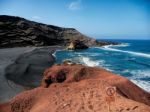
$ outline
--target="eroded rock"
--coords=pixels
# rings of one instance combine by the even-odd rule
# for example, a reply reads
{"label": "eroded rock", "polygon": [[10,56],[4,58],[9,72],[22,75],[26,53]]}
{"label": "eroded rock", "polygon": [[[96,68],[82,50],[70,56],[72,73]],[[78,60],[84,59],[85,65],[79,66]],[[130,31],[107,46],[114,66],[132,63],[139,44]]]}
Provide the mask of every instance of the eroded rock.
{"label": "eroded rock", "polygon": [[69,43],[66,49],[69,50],[74,50],[83,49],[87,49],[89,47],[85,45],[82,41],[76,40],[77,41],[73,41]]}
{"label": "eroded rock", "polygon": [[[110,103],[110,111],[121,112],[125,111],[130,112],[150,112],[150,94],[146,92],[125,78],[111,73],[103,69],[91,67],[87,67],[82,65],[55,65],[45,71],[44,74],[42,86],[22,93],[18,95],[11,100],[7,103],[0,105],[0,110],[4,112],[19,112],[23,111],[28,112],[47,112],[45,111],[52,112],[87,112],[85,111],[94,112],[108,112],[108,103],[106,99],[108,96],[105,89],[111,86],[116,87],[117,91],[114,97],[114,101]],[[44,83],[48,86],[43,86]],[[47,79],[47,81],[44,80]]]}

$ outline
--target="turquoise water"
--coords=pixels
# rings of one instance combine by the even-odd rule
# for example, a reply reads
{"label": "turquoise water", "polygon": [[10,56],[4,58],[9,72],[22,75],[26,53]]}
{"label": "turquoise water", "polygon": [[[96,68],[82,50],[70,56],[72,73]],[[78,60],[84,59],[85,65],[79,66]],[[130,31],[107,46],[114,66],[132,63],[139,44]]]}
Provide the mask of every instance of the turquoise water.
{"label": "turquoise water", "polygon": [[56,63],[60,63],[65,59],[70,59],[75,62],[79,62],[85,65],[93,67],[100,67],[119,75],[124,76],[131,80],[131,81],[135,83],[145,90],[150,92],[150,47],[150,40],[112,40],[110,41],[121,42],[121,44],[119,45],[113,45],[101,47],[95,47],[84,50],[73,51],[61,50],[63,51],[58,51],[55,53],[56,59]]}

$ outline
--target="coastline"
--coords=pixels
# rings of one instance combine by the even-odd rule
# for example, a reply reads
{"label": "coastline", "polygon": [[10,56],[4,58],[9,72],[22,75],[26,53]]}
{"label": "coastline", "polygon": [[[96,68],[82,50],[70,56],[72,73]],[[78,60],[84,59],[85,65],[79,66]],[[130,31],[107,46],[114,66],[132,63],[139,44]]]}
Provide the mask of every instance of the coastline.
{"label": "coastline", "polygon": [[[134,32],[131,31],[127,32],[126,37],[123,37],[124,33],[121,30],[125,30],[124,28],[114,33],[114,30],[108,27],[113,33],[109,31],[104,32],[102,28],[104,24],[102,24],[100,29],[94,26],[88,28],[96,28],[86,34],[92,33],[100,36],[96,38],[90,37],[73,28],[62,27],[43,23],[43,20],[36,21],[34,20],[39,18],[33,18],[30,20],[20,17],[11,15],[0,15],[0,37],[1,41],[0,48],[0,112],[113,112],[111,111],[120,112],[150,112],[150,57],[150,41],[136,41],[138,40],[131,41],[130,36],[138,39],[139,31],[136,36]],[[77,6],[81,7],[86,4],[79,1],[72,1],[68,5]],[[107,34],[111,39],[98,39],[101,38],[108,38]],[[103,33],[107,35],[102,35],[98,33]],[[126,40],[118,40],[116,39],[128,39]],[[97,29],[102,31],[97,32],[96,29]],[[108,23],[112,22],[116,21],[109,21]],[[58,23],[57,21],[53,23]]]}
{"label": "coastline", "polygon": [[[117,45],[108,45],[101,47],[89,47],[90,50],[87,49],[85,52],[79,51],[78,53],[78,51],[74,53],[73,52],[63,51],[59,53],[59,52],[57,53],[58,63],[62,62],[62,60],[65,57],[73,61],[74,63],[76,60],[80,60],[80,62],[84,65],[90,66],[93,67],[98,67],[103,68],[111,72],[122,76],[127,78],[135,84],[137,85],[144,90],[150,93],[149,86],[150,82],[149,81],[149,71],[148,67],[150,67],[150,66],[148,63],[150,54],[138,51],[133,51],[127,48],[131,48],[134,46],[135,48],[134,44],[130,43],[130,41],[123,41],[121,44]],[[63,53],[66,56],[58,56]],[[147,69],[142,69],[142,67],[144,67]],[[144,62],[143,60],[148,60]],[[141,47],[140,50],[142,47],[141,45]],[[119,62],[121,61],[122,63]],[[136,47],[138,47],[137,45]],[[77,58],[74,58],[75,57]],[[113,60],[115,61],[112,61]],[[123,63],[125,64],[122,64]],[[137,69],[138,68],[140,69]]]}
{"label": "coastline", "polygon": [[[117,75],[110,72],[105,69],[98,67],[91,67],[79,64],[67,65],[63,64],[53,65],[56,61],[56,57],[55,53],[58,51],[65,50],[61,47],[51,46],[47,46],[45,47],[35,48],[31,50],[31,48],[17,56],[13,61],[18,63],[24,64],[21,62],[28,61],[32,63],[30,60],[24,60],[26,58],[37,59],[31,61],[35,61],[38,59],[39,64],[43,65],[41,62],[42,58],[41,51],[47,52],[50,57],[52,56],[54,58],[50,58],[53,63],[47,68],[45,68],[42,74],[42,82],[41,79],[39,85],[35,87],[25,86],[26,84],[22,81],[18,83],[16,75],[14,80],[10,81],[7,76],[5,78],[9,87],[12,86],[10,90],[6,92],[10,94],[9,98],[5,92],[7,91],[3,91],[3,97],[7,98],[0,100],[0,110],[10,112],[19,110],[30,111],[45,111],[45,107],[48,105],[52,105],[47,109],[53,112],[57,110],[62,111],[69,111],[65,109],[75,109],[72,103],[74,100],[78,105],[77,110],[81,109],[81,105],[86,107],[82,110],[98,109],[100,108],[95,105],[99,104],[103,112],[107,111],[107,107],[105,105],[105,100],[104,100],[106,96],[105,89],[109,87],[116,87],[116,104],[120,106],[117,107],[112,104],[113,109],[122,111],[122,109],[131,111],[136,112],[136,111],[145,112],[149,112],[150,108],[149,107],[150,103],[148,97],[149,99],[150,94],[139,87],[126,78],[122,76]],[[66,76],[59,75],[59,73],[65,73]],[[93,104],[84,103],[84,101],[91,102]],[[14,93],[17,89],[21,91]],[[18,88],[20,85],[23,89]],[[32,57],[35,52],[37,54]],[[27,78],[33,77],[31,75]],[[25,102],[29,103],[25,106],[23,106],[27,103]],[[98,102],[95,101],[99,98]],[[40,58],[36,58],[39,56],[40,54]],[[31,81],[26,83],[32,83]],[[134,90],[137,93],[133,93]],[[41,101],[43,102],[41,107]],[[62,108],[62,104],[65,106]],[[15,107],[19,105],[19,108]],[[47,103],[47,98],[48,100],[49,103]],[[47,61],[46,58],[43,59]],[[53,100],[56,101],[57,102],[53,102]],[[48,85],[47,87],[47,83],[49,83]],[[143,96],[142,98],[139,96]],[[74,112],[72,111],[70,110],[70,112]],[[100,110],[96,110],[99,112]],[[23,78],[25,77],[20,76]],[[131,91],[127,90],[130,89]],[[23,60],[25,61],[19,61]]]}

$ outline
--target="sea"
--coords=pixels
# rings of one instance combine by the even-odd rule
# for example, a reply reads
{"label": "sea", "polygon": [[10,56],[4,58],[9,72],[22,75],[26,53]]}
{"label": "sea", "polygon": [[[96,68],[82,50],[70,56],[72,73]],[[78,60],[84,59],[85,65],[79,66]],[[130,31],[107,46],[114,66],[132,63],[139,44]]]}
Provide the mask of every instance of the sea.
{"label": "sea", "polygon": [[110,39],[105,40],[98,40],[100,41],[107,41],[118,42],[121,44],[117,45],[108,45],[101,47],[92,47],[88,49],[84,50],[71,51],[65,50],[60,50],[56,52],[54,54],[56,58],[56,63],[61,63],[66,59],[72,60],[74,62],[83,64],[87,66],[104,68],[105,69],[109,71],[118,75],[124,76],[143,89],[149,92],[150,92],[150,40],[114,40]]}

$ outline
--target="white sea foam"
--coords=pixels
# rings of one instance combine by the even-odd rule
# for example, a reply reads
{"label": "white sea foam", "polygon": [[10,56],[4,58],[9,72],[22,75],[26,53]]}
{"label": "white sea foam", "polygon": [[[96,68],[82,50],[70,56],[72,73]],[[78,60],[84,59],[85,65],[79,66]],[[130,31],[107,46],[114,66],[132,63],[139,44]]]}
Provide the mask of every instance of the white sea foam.
{"label": "white sea foam", "polygon": [[84,64],[91,67],[99,67],[103,68],[108,71],[112,72],[114,71],[110,69],[110,68],[108,67],[112,65],[107,64],[106,65],[104,60],[98,60],[94,61],[88,57],[81,57],[81,60],[83,63]]}
{"label": "white sea foam", "polygon": [[53,53],[52,54],[56,59],[56,53],[61,51],[65,51],[65,49],[61,49],[63,50],[57,50]]}
{"label": "white sea foam", "polygon": [[99,66],[100,62],[99,64],[99,61],[94,61],[92,60],[88,57],[82,57],[82,60],[85,65],[93,67],[98,66]]}
{"label": "white sea foam", "polygon": [[94,67],[98,66],[101,66],[101,68],[104,64],[104,60],[93,60],[89,57],[83,57],[82,55],[81,60],[83,63],[84,64],[88,66]]}
{"label": "white sea foam", "polygon": [[52,56],[56,58],[56,53],[55,51],[52,55]]}
{"label": "white sea foam", "polygon": [[121,72],[125,73],[129,73],[131,71],[127,69]]}
{"label": "white sea foam", "polygon": [[141,79],[144,78],[150,78],[150,70],[134,70],[129,72],[133,75],[130,77],[129,78],[130,80],[137,85],[147,91],[150,92],[150,88],[149,90],[150,86],[150,81],[146,81]]}
{"label": "white sea foam", "polygon": [[148,92],[150,92],[150,88],[149,90],[150,86],[150,82],[139,80],[135,80],[131,79],[131,81],[143,89]]}
{"label": "white sea foam", "polygon": [[128,43],[123,43],[121,44],[116,45],[112,45],[110,46],[121,47],[126,47],[131,45]]}
{"label": "white sea foam", "polygon": [[104,46],[100,49],[106,50],[119,52],[128,53],[133,55],[140,56],[148,58],[150,58],[150,54],[143,53],[130,51],[125,51],[113,48],[110,47],[114,45],[106,45],[108,46]]}
{"label": "white sea foam", "polygon": [[108,71],[113,72],[115,70],[112,70],[106,67],[101,67]]}
{"label": "white sea foam", "polygon": [[148,78],[149,77],[150,79],[150,70],[134,70],[129,72],[134,76],[132,77],[138,79],[143,78]]}
{"label": "white sea foam", "polygon": [[[149,90],[150,86],[150,81],[145,81],[140,79],[143,78],[145,78],[150,77],[150,71],[148,70],[135,70],[133,71],[127,70],[123,72],[129,72],[133,75],[130,77],[128,77],[131,81],[146,91],[150,92],[150,88]],[[94,61],[88,57],[82,57],[82,60],[85,65],[93,67],[98,66],[100,66],[105,69],[109,71],[114,72],[107,67],[104,67],[105,64],[104,61]]]}
{"label": "white sea foam", "polygon": [[[134,75],[131,77],[129,77],[130,80],[137,85],[146,91],[150,92],[149,87],[150,89],[150,81],[146,81],[139,79],[142,78],[150,77],[150,71],[148,70],[143,71],[145,70],[137,70],[133,71],[127,70],[123,72],[132,72],[130,73]],[[109,69],[108,67],[104,67],[105,64],[103,60],[99,61],[94,61],[88,57],[82,57],[82,60],[85,65],[93,67],[98,66],[100,66],[105,69],[112,72],[114,70]]]}
{"label": "white sea foam", "polygon": [[85,55],[90,56],[98,56],[102,54],[100,53],[93,53],[86,52],[82,53],[75,53],[76,55],[80,56],[84,55],[83,56]]}

